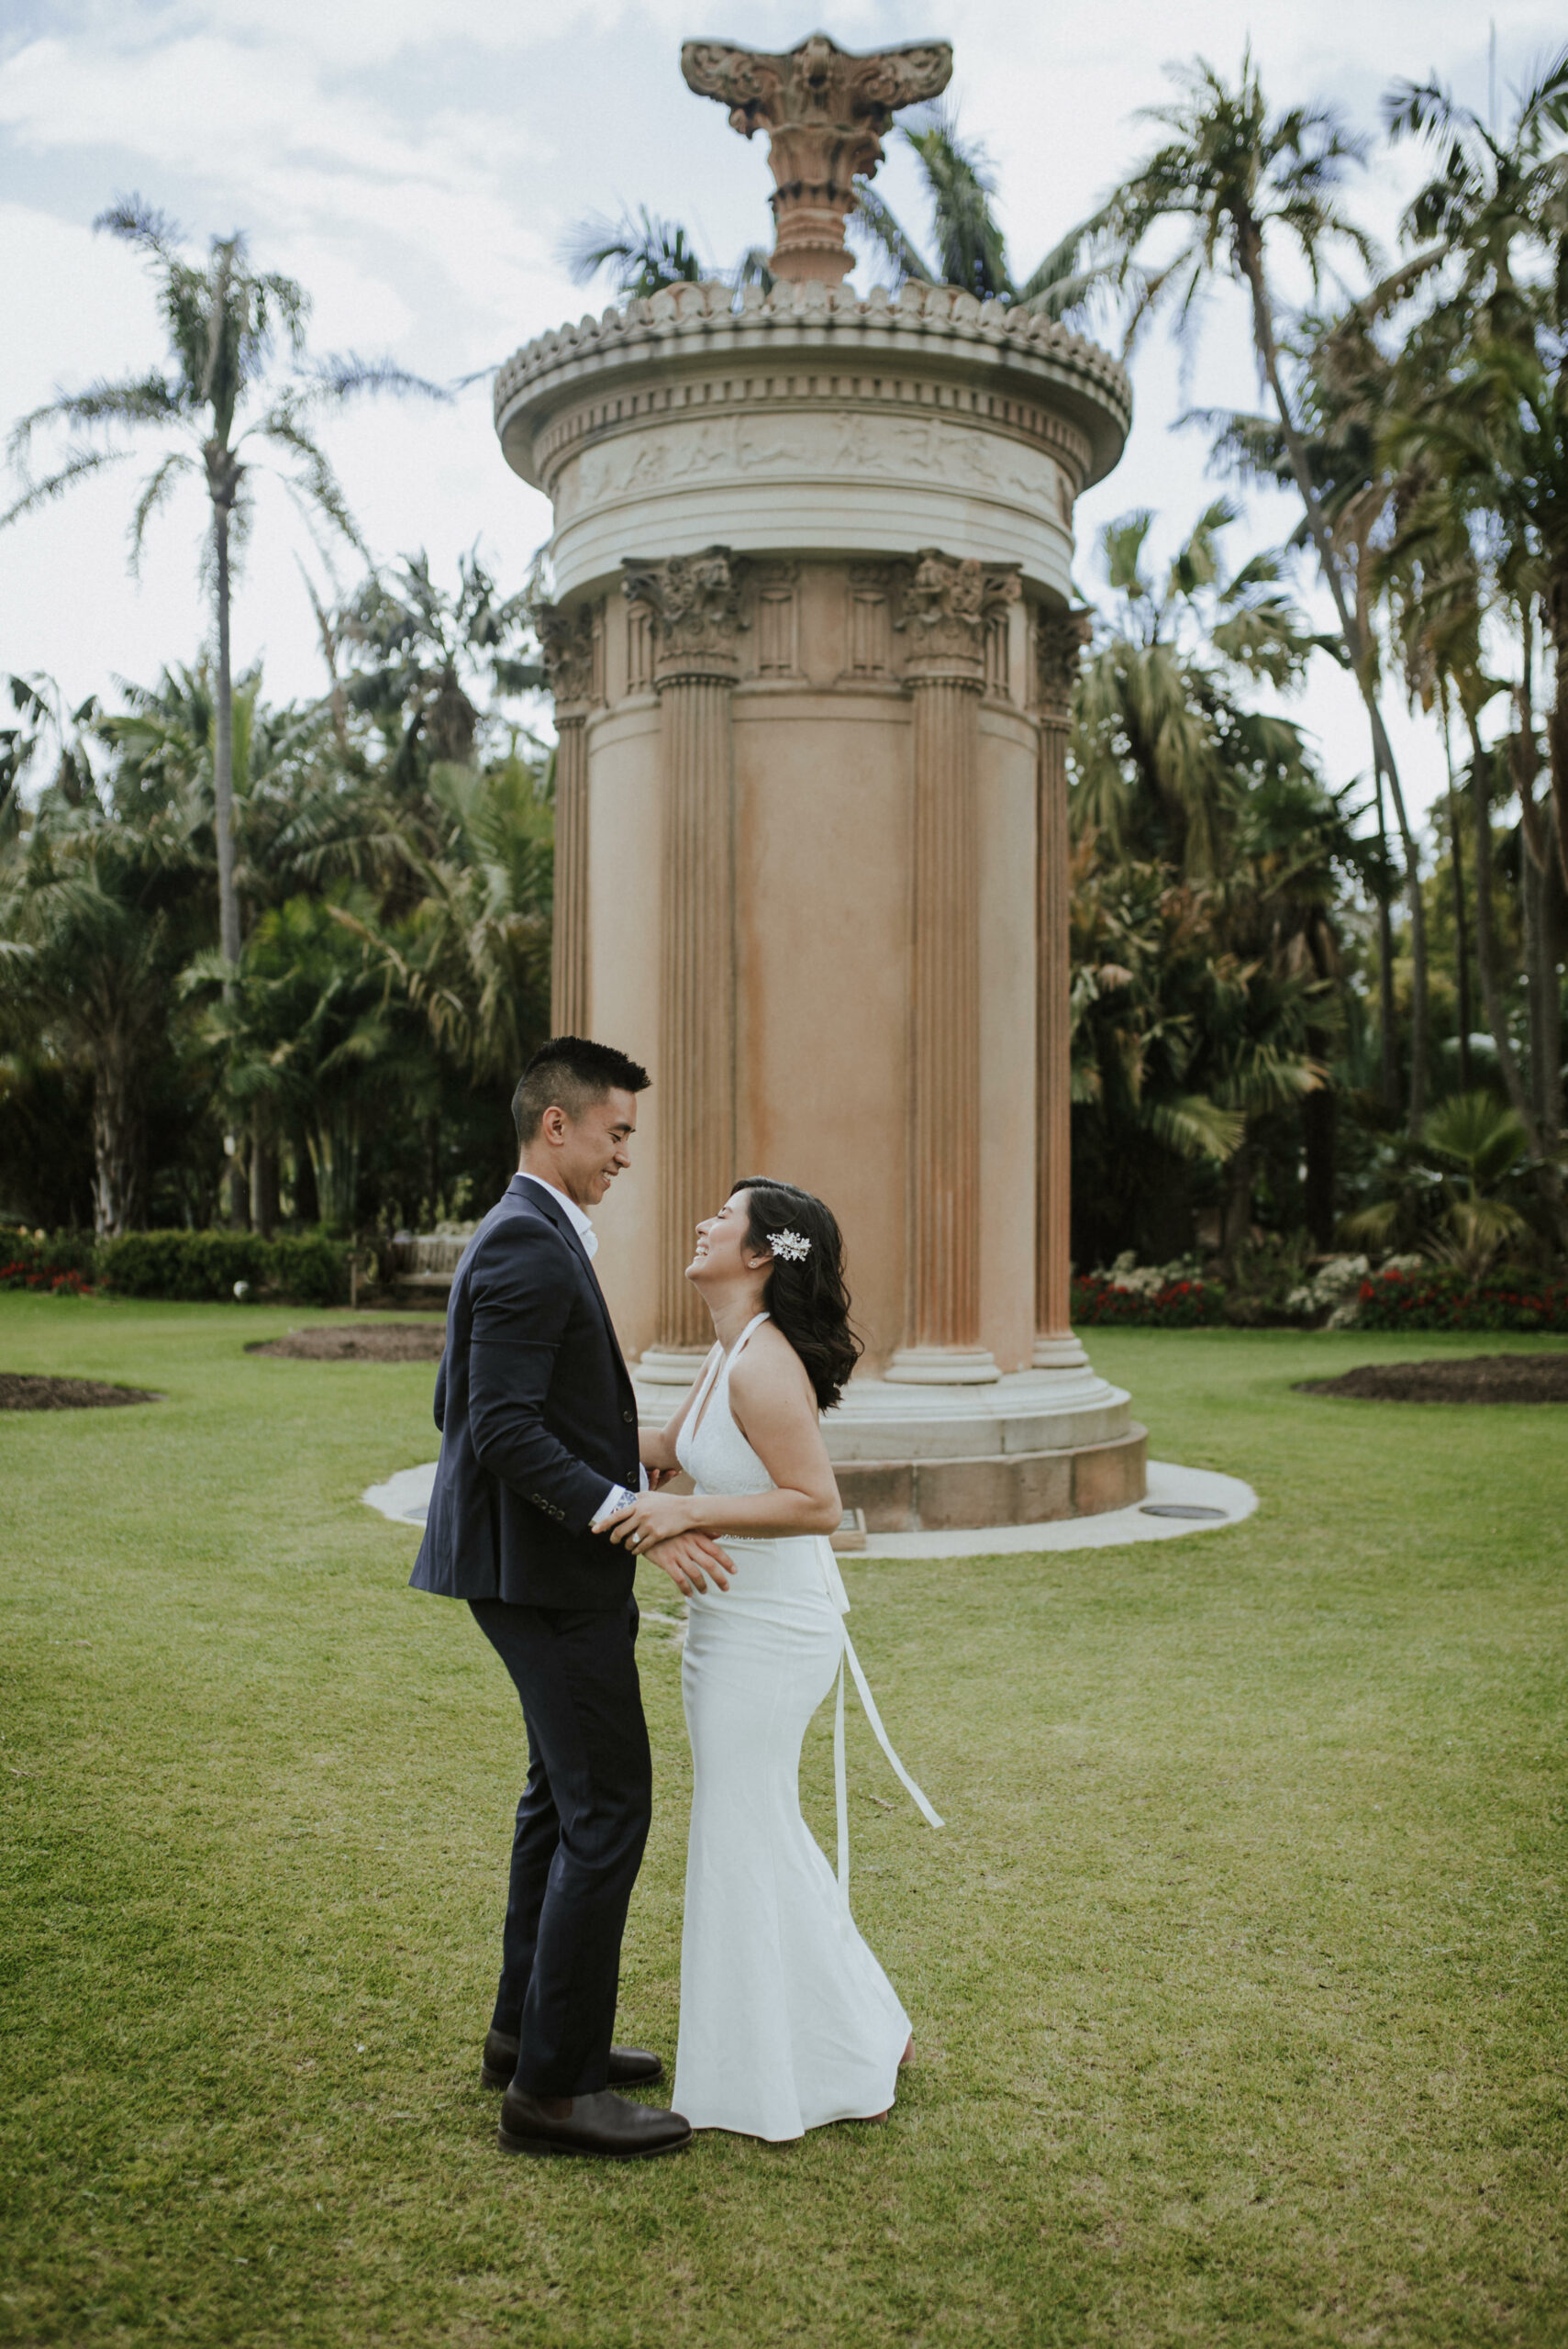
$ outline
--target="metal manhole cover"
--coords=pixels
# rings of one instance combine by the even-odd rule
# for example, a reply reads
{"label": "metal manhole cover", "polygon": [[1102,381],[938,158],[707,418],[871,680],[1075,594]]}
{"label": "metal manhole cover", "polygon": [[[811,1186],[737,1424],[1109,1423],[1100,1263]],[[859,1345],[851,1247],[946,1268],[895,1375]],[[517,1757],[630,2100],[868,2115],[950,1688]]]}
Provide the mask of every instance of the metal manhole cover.
{"label": "metal manhole cover", "polygon": [[1208,1521],[1227,1521],[1228,1512],[1219,1508],[1201,1505],[1174,1503],[1144,1503],[1140,1506],[1140,1513],[1158,1518]]}

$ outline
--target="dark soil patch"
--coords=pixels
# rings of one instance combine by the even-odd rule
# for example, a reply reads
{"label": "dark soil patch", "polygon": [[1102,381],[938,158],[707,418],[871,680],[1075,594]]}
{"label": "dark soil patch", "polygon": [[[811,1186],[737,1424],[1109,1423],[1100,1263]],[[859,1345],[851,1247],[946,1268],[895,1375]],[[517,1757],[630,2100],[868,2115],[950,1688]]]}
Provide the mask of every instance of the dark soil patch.
{"label": "dark soil patch", "polygon": [[1568,1353],[1484,1356],[1362,1365],[1330,1380],[1300,1383],[1299,1391],[1346,1397],[1425,1403],[1568,1403]]}
{"label": "dark soil patch", "polygon": [[291,1359],[334,1362],[357,1360],[398,1363],[434,1363],[444,1352],[445,1322],[431,1321],[386,1323],[379,1327],[335,1325],[295,1331],[282,1339],[248,1344],[246,1352]]}
{"label": "dark soil patch", "polygon": [[0,1373],[0,1410],[28,1411],[108,1408],[150,1402],[161,1398],[157,1393],[78,1378]]}

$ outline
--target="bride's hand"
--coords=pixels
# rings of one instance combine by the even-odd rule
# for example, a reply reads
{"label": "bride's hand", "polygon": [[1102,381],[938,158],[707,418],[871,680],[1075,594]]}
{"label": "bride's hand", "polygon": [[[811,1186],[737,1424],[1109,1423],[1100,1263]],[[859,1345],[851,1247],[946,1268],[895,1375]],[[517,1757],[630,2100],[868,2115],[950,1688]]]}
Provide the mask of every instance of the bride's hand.
{"label": "bride's hand", "polygon": [[673,1535],[639,1552],[639,1555],[664,1571],[683,1596],[689,1598],[696,1592],[706,1592],[709,1578],[719,1592],[727,1591],[733,1566],[726,1553],[705,1535],[695,1532]]}
{"label": "bride's hand", "polygon": [[611,1541],[640,1552],[652,1543],[690,1530],[684,1497],[672,1495],[657,1495],[651,1491],[641,1494],[618,1515],[595,1520],[592,1531],[606,1533]]}

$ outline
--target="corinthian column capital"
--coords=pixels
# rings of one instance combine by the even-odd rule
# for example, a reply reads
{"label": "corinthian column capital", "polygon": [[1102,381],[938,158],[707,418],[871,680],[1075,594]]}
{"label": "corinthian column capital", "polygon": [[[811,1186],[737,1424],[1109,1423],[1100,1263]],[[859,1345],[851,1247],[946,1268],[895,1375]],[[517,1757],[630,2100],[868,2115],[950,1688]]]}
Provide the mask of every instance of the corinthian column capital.
{"label": "corinthian column capital", "polygon": [[731,126],[749,139],[762,127],[769,131],[777,239],[771,266],[776,278],[839,283],[853,264],[842,231],[855,204],[855,178],[872,176],[883,158],[882,137],[891,126],[895,109],[937,96],[951,78],[953,54],[948,42],[915,43],[869,54],[847,51],[819,32],[785,53],[764,52],[724,42],[689,40],[682,48],[682,70],[688,87],[728,106]]}
{"label": "corinthian column capital", "polygon": [[623,591],[628,602],[648,607],[654,621],[654,682],[659,687],[683,677],[706,677],[730,683],[738,672],[738,632],[749,624],[741,612],[740,568],[727,548],[714,546],[696,555],[655,561],[628,559],[624,562]]}
{"label": "corinthian column capital", "polygon": [[1043,608],[1038,613],[1035,635],[1035,684],[1037,707],[1043,716],[1065,723],[1082,653],[1091,639],[1094,615],[1084,609],[1048,610]]}
{"label": "corinthian column capital", "polygon": [[570,608],[548,603],[538,609],[535,623],[547,678],[559,714],[588,705],[595,698],[595,614],[589,606]]}
{"label": "corinthian column capital", "polygon": [[986,565],[974,559],[952,559],[935,548],[918,552],[906,586],[899,626],[906,634],[906,674],[917,683],[924,676],[983,687],[985,629],[992,618],[1020,596],[1018,565]]}

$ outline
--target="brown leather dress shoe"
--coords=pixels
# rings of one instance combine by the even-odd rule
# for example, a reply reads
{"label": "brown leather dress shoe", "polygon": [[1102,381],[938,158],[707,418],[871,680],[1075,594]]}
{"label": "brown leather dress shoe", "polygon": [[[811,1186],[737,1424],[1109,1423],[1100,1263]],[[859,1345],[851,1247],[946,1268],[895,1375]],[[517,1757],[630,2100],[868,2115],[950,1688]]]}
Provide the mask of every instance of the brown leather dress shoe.
{"label": "brown leather dress shoe", "polygon": [[571,2099],[569,2111],[559,2118],[547,2110],[542,2100],[509,2087],[502,2102],[498,2140],[501,2148],[508,2153],[597,2157],[622,2160],[651,2157],[679,2150],[689,2143],[693,2131],[684,2116],[667,2110],[633,2103],[607,2090]]}
{"label": "brown leather dress shoe", "polygon": [[[665,2076],[662,2059],[652,2051],[612,2046],[609,2055],[607,2081],[613,2087],[651,2084]],[[502,2033],[492,2028],[486,2035],[482,2061],[482,2084],[486,2087],[503,2089],[509,2086],[515,2074],[518,2053],[518,2038]]]}

